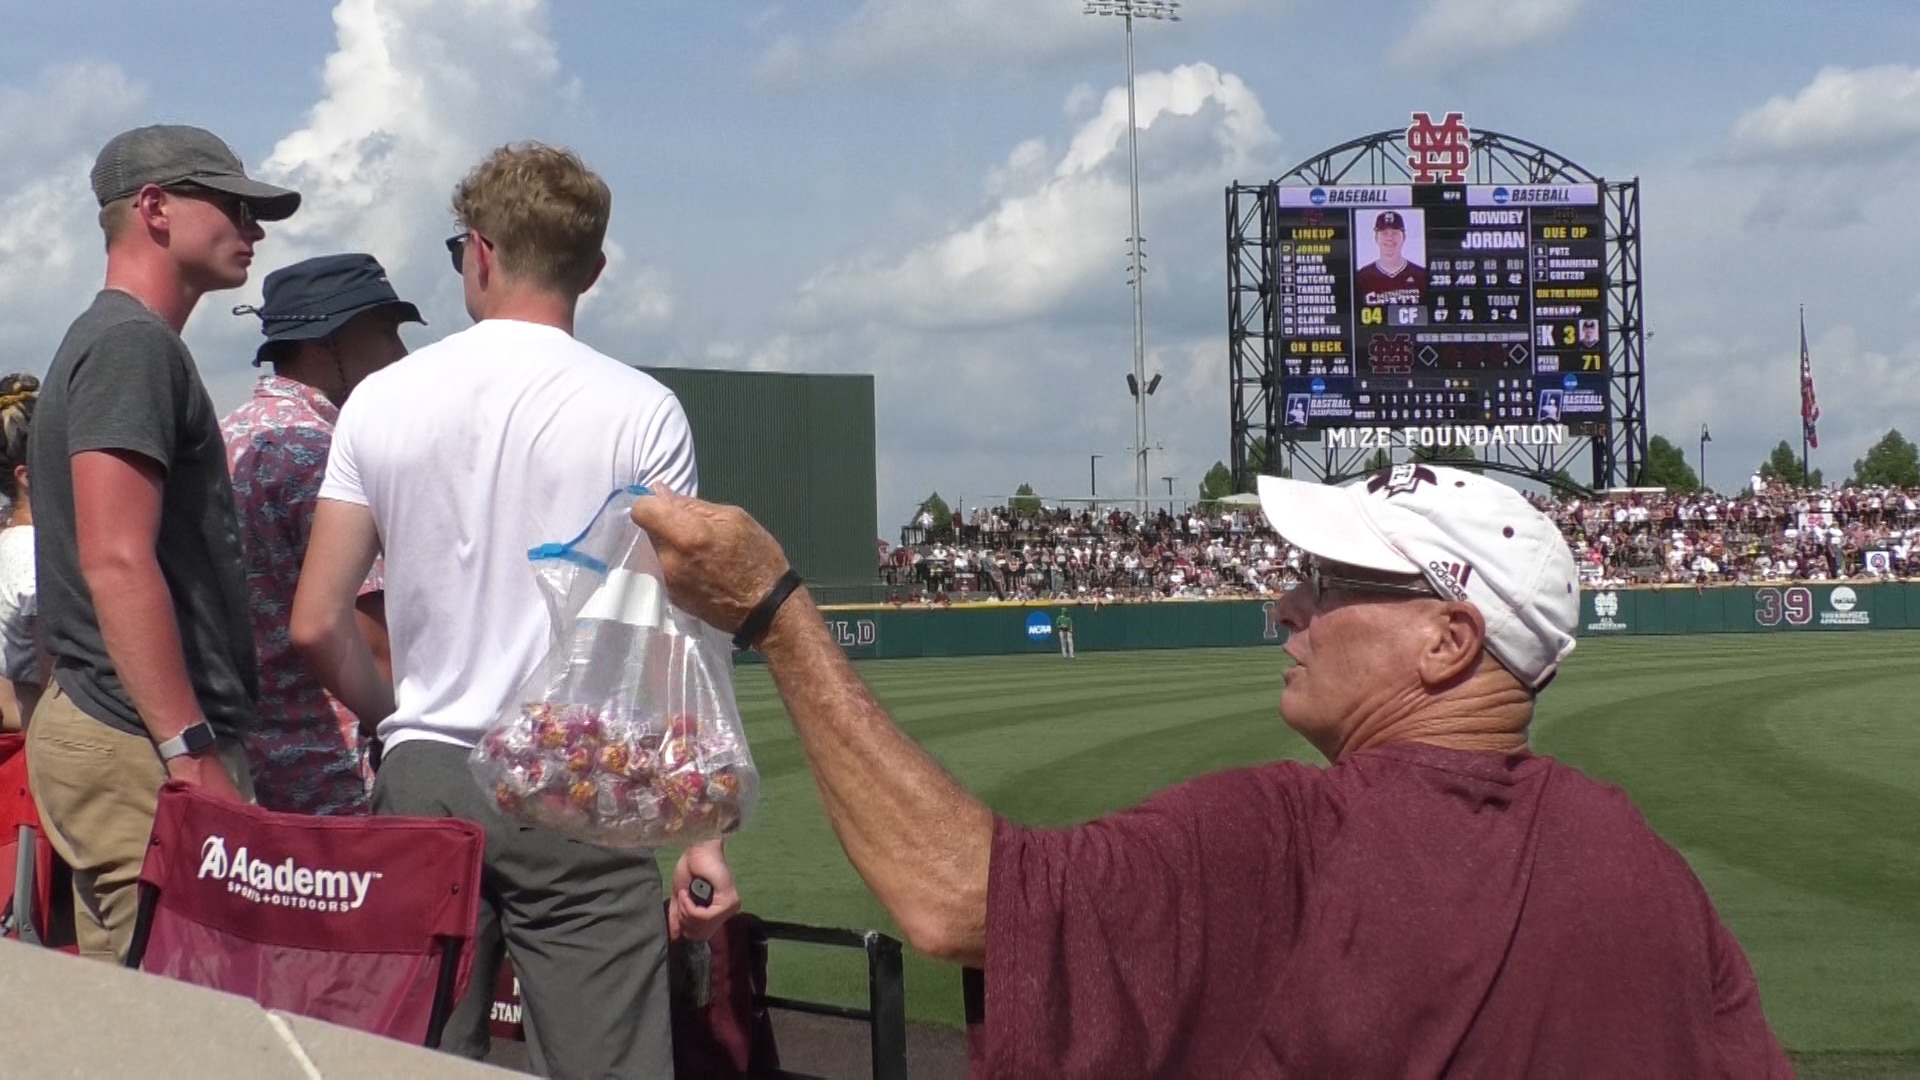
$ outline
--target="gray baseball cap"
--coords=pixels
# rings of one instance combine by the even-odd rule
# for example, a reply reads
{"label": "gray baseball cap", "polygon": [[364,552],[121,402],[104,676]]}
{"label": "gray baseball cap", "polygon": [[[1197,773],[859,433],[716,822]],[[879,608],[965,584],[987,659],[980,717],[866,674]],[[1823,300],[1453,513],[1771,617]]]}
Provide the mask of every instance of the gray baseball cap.
{"label": "gray baseball cap", "polygon": [[100,206],[135,194],[148,183],[166,187],[192,185],[235,195],[246,201],[259,221],[278,221],[289,217],[298,209],[301,199],[299,193],[248,178],[240,160],[226,143],[207,130],[191,126],[155,125],[126,131],[112,138],[99,153],[89,179]]}

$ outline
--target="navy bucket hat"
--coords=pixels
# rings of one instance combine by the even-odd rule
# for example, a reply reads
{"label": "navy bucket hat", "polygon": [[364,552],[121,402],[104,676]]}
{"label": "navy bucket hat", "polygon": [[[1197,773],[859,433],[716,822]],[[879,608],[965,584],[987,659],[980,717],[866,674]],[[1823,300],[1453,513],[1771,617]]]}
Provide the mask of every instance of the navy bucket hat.
{"label": "navy bucket hat", "polygon": [[[258,315],[266,341],[260,352],[275,342],[317,340],[335,333],[356,315],[385,305],[396,308],[402,322],[426,323],[415,304],[400,299],[390,283],[386,271],[372,255],[358,253],[318,256],[275,271],[265,279],[263,300],[260,306],[243,305],[233,308],[234,315]],[[253,363],[258,366],[264,357],[257,353]]]}

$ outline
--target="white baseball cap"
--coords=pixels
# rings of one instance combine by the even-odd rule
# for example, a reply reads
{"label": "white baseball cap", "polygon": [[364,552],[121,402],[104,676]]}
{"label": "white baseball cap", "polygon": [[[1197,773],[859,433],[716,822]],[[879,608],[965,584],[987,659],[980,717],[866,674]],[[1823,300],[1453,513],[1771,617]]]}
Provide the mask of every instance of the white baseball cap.
{"label": "white baseball cap", "polygon": [[1442,596],[1473,603],[1486,621],[1486,648],[1533,691],[1545,687],[1572,648],[1579,615],[1578,578],[1574,558],[1557,526],[1513,488],[1479,474],[1438,465],[1411,463],[1396,466],[1367,479],[1339,487],[1267,476],[1258,477],[1260,504],[1276,531],[1290,543],[1321,559],[1387,573],[1422,574]]}

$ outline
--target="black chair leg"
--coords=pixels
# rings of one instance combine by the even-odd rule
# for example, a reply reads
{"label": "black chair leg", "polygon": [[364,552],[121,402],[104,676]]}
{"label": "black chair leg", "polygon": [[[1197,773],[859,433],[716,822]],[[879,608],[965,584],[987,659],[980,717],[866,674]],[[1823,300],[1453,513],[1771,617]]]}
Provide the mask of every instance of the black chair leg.
{"label": "black chair leg", "polygon": [[461,947],[459,939],[442,942],[442,956],[440,970],[423,1046],[429,1049],[438,1049],[442,1038],[444,1028],[455,1004],[454,993],[458,970]]}
{"label": "black chair leg", "polygon": [[868,941],[870,1007],[872,1030],[872,1073],[874,1080],[907,1080],[906,1022],[902,948],[900,942],[886,935],[872,934]]}
{"label": "black chair leg", "polygon": [[159,890],[143,882],[139,887],[139,899],[135,925],[125,963],[126,968],[138,970],[143,960],[148,943],[151,926],[159,897]]}

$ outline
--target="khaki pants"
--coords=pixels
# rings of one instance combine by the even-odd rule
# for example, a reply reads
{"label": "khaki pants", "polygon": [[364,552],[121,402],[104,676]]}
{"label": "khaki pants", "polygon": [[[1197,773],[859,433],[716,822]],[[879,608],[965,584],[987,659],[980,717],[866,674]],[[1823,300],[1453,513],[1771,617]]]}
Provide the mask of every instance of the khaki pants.
{"label": "khaki pants", "polygon": [[[28,727],[27,758],[31,792],[54,851],[72,868],[76,929],[81,956],[122,963],[130,944],[138,909],[138,881],[154,820],[158,793],[168,774],[149,738],[126,734],[84,713],[55,683],[40,703]],[[223,764],[242,795],[251,801],[253,793],[244,750],[238,742],[222,741],[217,748]]]}

